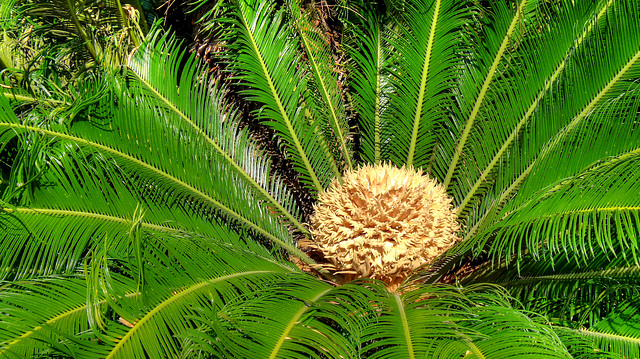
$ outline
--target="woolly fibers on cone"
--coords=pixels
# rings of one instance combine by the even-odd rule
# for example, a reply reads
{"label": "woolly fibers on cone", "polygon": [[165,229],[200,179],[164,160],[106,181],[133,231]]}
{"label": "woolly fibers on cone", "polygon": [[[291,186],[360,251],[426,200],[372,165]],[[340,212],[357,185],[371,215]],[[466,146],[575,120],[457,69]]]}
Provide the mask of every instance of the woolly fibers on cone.
{"label": "woolly fibers on cone", "polygon": [[398,168],[388,165],[365,166],[357,170],[345,173],[342,184],[334,179],[328,190],[319,195],[319,200],[312,218],[312,232],[315,243],[339,273],[351,274],[353,278],[365,277],[383,280],[391,285],[396,285],[416,268],[430,262],[452,246],[458,239],[459,225],[456,220],[456,214],[443,187],[434,180],[412,169]]}

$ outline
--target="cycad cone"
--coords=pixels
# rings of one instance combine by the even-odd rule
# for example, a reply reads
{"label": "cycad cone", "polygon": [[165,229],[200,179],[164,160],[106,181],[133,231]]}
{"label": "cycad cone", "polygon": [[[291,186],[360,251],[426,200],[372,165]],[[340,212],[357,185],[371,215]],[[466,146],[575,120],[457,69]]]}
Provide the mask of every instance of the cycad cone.
{"label": "cycad cone", "polygon": [[397,168],[390,165],[365,166],[357,170],[348,172],[344,175],[342,184],[334,179],[328,190],[320,194],[312,220],[312,233],[316,244],[339,274],[343,274],[352,279],[361,277],[379,279],[395,287],[416,268],[430,262],[452,246],[458,239],[459,225],[456,220],[456,214],[443,187],[429,177],[411,169]]}

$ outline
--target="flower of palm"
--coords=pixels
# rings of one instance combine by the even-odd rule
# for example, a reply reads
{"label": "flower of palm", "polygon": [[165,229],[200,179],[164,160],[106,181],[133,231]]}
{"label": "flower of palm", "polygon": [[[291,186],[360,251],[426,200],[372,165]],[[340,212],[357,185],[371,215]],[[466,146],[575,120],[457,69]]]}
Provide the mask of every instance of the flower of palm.
{"label": "flower of palm", "polygon": [[290,256],[312,268],[319,264],[297,246],[295,238],[313,239],[295,197],[275,172],[265,151],[241,128],[234,105],[224,100],[225,88],[213,84],[193,58],[185,55],[177,41],[154,32],[122,68],[80,86],[75,104],[50,116],[36,110],[13,113],[10,102],[0,96],[0,151],[13,150],[0,203],[0,276],[0,357],[160,358],[165,357],[264,358],[471,358],[640,357],[638,242],[640,214],[639,148],[640,4],[635,0],[490,2],[486,6],[450,0],[350,4],[343,21],[347,95],[337,79],[334,59],[322,33],[314,26],[316,11],[296,5],[238,0],[220,4],[210,22],[224,36],[226,67],[242,86],[244,99],[256,103],[254,118],[270,128],[312,199],[362,164],[389,164],[420,169],[442,184],[456,208],[461,241],[390,291],[384,283],[366,278],[335,286],[331,272],[305,273],[290,261]]}

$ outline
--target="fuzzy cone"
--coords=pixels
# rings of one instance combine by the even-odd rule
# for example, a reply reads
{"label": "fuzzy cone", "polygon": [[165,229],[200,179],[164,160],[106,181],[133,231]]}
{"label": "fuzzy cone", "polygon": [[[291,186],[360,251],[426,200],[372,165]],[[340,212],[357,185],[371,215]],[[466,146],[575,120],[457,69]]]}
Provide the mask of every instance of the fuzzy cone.
{"label": "fuzzy cone", "polygon": [[353,279],[362,277],[379,279],[395,286],[413,270],[432,261],[456,243],[459,226],[456,220],[456,214],[443,187],[434,180],[412,169],[398,168],[388,165],[365,166],[355,171],[349,171],[344,175],[342,185],[335,178],[328,189],[320,195],[312,220],[312,232],[315,243],[339,274],[350,275]]}

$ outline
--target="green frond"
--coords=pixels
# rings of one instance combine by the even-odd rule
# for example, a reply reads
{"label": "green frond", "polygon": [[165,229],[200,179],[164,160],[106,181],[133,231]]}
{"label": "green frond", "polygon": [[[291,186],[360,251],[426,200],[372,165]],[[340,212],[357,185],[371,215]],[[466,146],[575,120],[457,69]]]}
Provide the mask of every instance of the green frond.
{"label": "green frond", "polygon": [[[231,105],[221,97],[227,89],[212,84],[202,69],[195,64],[193,55],[183,63],[183,54],[177,42],[165,36],[147,43],[143,48],[139,48],[129,62],[130,71],[132,82],[127,83],[129,90],[138,91],[145,101],[164,108],[173,115],[176,121],[184,123],[184,127],[190,128],[194,136],[201,137],[211,150],[216,153],[217,160],[227,164],[257,197],[264,202],[264,207],[272,209],[285,216],[299,231],[306,233],[291,194],[284,185],[281,179],[270,171],[271,163],[264,153],[249,137],[247,132],[239,129],[239,120]],[[179,56],[167,56],[167,54],[179,54]],[[180,91],[180,89],[191,89],[191,91]],[[182,74],[179,78],[178,71]]]}
{"label": "green frond", "polygon": [[[539,86],[545,93],[531,93],[535,110],[527,120],[527,125],[522,127],[518,146],[513,146],[493,179],[493,191],[486,191],[482,201],[467,197],[464,203],[468,207],[469,201],[474,202],[475,209],[468,214],[471,228],[467,236],[474,235],[477,230],[481,231],[500,218],[497,214],[506,202],[510,206],[517,206],[527,201],[541,189],[576,175],[604,157],[615,156],[637,148],[637,135],[632,132],[618,132],[618,128],[629,128],[629,123],[622,119],[635,120],[637,100],[633,94],[636,86],[632,80],[637,77],[640,59],[637,36],[629,34],[640,34],[640,23],[629,15],[637,4],[623,1],[604,4],[590,10],[586,19],[577,18],[586,30],[575,34],[565,49],[571,56],[558,56],[557,68],[551,68]],[[595,135],[601,125],[613,129],[614,135],[606,140]],[[528,110],[522,109],[525,116],[517,123],[521,123],[534,107],[530,106]],[[556,80],[547,92],[547,81]],[[487,141],[483,140],[479,145],[486,146]],[[560,33],[561,28],[549,35]],[[544,168],[555,168],[551,172]],[[576,92],[577,87],[585,90]],[[572,150],[559,150],[568,147]]]}
{"label": "green frond", "polygon": [[560,339],[570,350],[572,358],[581,359],[621,359],[625,357],[620,355],[615,352],[609,351],[603,347],[598,347],[590,337],[580,334],[580,331],[568,328],[553,325],[553,329]]}
{"label": "green frond", "polygon": [[295,167],[308,187],[315,193],[323,191],[333,177],[341,176],[337,162],[327,149],[328,144],[324,142],[324,136],[317,135],[322,129],[318,127],[320,122],[306,117],[307,105],[302,102],[303,96],[309,81],[309,74],[298,67],[299,57],[297,52],[298,42],[292,41],[293,29],[283,21],[284,10],[274,11],[272,3],[234,1],[233,23],[237,30],[237,37],[231,40],[237,51],[230,64],[242,82],[249,86],[244,92],[248,99],[264,105],[255,114],[258,119],[273,128],[284,141]]}
{"label": "green frond", "polygon": [[[14,205],[0,201],[0,219],[5,235],[0,245],[4,254],[0,260],[1,276],[15,280],[24,277],[74,272],[81,264],[88,252],[101,244],[95,240],[108,235],[111,246],[125,252],[133,252],[136,228],[142,231],[144,238],[170,235],[178,240],[188,235],[205,237],[247,248],[266,256],[269,252],[252,241],[244,241],[235,233],[216,224],[216,218],[167,206],[163,199],[135,188],[134,184],[119,183],[100,172],[109,168],[108,163],[100,162],[94,167],[79,165],[65,157],[51,159],[45,174],[38,179],[31,199],[24,199]],[[12,193],[13,197],[23,197],[18,194]],[[104,183],[111,183],[106,189]],[[57,185],[51,185],[55,179]]]}
{"label": "green frond", "polygon": [[375,9],[371,9],[372,4],[366,4],[361,8],[356,9],[354,19],[346,23],[347,29],[345,42],[345,50],[351,60],[347,68],[349,81],[352,91],[350,100],[352,105],[358,113],[361,133],[361,155],[367,163],[380,163],[388,158],[389,154],[383,154],[383,139],[390,138],[391,117],[384,115],[388,108],[389,97],[392,92],[391,85],[391,64],[394,60],[391,44],[387,40],[395,34],[385,16]]}
{"label": "green frond", "polygon": [[[489,101],[488,97],[491,93],[489,90],[499,72],[501,66],[510,53],[511,48],[517,46],[518,39],[522,34],[525,23],[524,18],[529,17],[536,8],[535,1],[522,0],[516,5],[493,3],[493,14],[491,14],[492,26],[485,32],[482,43],[477,44],[483,48],[477,50],[472,54],[477,56],[474,61],[475,68],[470,68],[462,76],[460,87],[460,115],[461,127],[458,133],[459,138],[452,153],[443,183],[445,187],[449,186],[463,151],[469,141],[471,132],[477,120],[483,119],[479,115],[485,101]],[[455,188],[459,191],[463,188]]]}
{"label": "green frond", "polygon": [[566,349],[548,325],[529,318],[511,306],[509,296],[498,288],[487,285],[470,286],[464,289],[440,285],[428,285],[400,294],[391,294],[381,300],[378,318],[364,328],[362,341],[372,343],[363,348],[366,358],[388,358],[392,357],[415,358],[450,358],[465,357],[488,358],[499,357],[510,358],[517,353],[539,358],[570,357]]}
{"label": "green frond", "polygon": [[586,337],[589,337],[603,349],[618,353],[624,358],[635,358],[640,357],[640,320],[640,313],[636,302],[630,305],[622,306],[614,313],[612,313],[605,319],[599,322],[591,328],[577,331]]}
{"label": "green frond", "polygon": [[480,335],[487,335],[486,339],[476,340],[468,344],[470,354],[464,356],[467,358],[511,358],[520,356],[530,358],[572,358],[569,351],[555,334],[550,326],[543,323],[538,323],[515,309],[491,306],[477,308],[475,312],[477,321],[469,327]]}
{"label": "green frond", "polygon": [[[535,257],[539,257],[544,253],[551,256],[560,252],[577,262],[583,262],[601,253],[617,256],[621,256],[634,263],[638,264],[638,226],[640,207],[637,197],[628,194],[640,192],[636,171],[640,151],[636,149],[601,161],[590,168],[551,187],[543,190],[519,208],[514,208],[512,202],[504,210],[505,214],[501,219],[469,242],[485,243],[491,240],[492,246],[488,253],[499,259],[519,258],[525,249]],[[623,132],[626,126],[615,126]],[[607,131],[607,124],[603,124],[603,130]],[[589,146],[588,140],[583,146]],[[612,250],[618,248],[617,253]]]}
{"label": "green frond", "polygon": [[[640,268],[627,260],[622,256],[615,257],[603,253],[593,258],[577,263],[565,254],[559,254],[547,259],[540,260],[532,256],[525,256],[518,265],[507,266],[504,262],[496,266],[487,265],[463,280],[463,283],[482,282],[490,282],[502,286],[528,310],[546,316],[552,323],[573,328],[590,327],[602,320],[627,302],[636,302],[640,297],[640,292],[634,285],[640,275]],[[619,252],[619,248],[614,248]]]}
{"label": "green frond", "polygon": [[[237,296],[236,290],[241,290],[245,292],[258,290],[256,288],[265,287],[269,285],[263,278],[269,279],[277,276],[277,272],[266,269],[264,265],[259,265],[260,270],[247,270],[208,279],[204,278],[190,283],[183,278],[177,278],[180,283],[180,287],[175,287],[164,292],[163,296],[156,299],[155,303],[149,306],[150,310],[135,317],[134,322],[128,321],[133,325],[127,332],[110,350],[104,358],[123,358],[140,357],[144,353],[161,357],[171,353],[175,354],[179,352],[179,343],[174,338],[176,334],[180,335],[192,327],[188,317],[194,314],[193,308],[199,306],[210,307],[218,302],[227,301]],[[130,303],[132,310],[137,307],[138,303]],[[226,259],[234,261],[232,256]],[[150,342],[149,338],[158,338]],[[223,258],[215,256],[218,261]]]}
{"label": "green frond", "polygon": [[44,353],[65,355],[70,356],[78,352],[79,347],[83,347],[90,351],[94,350],[101,351],[100,346],[88,338],[75,335],[89,330],[86,306],[86,281],[81,275],[65,275],[26,281],[20,281],[10,284],[3,284],[0,288],[0,311],[4,314],[0,319],[0,358],[26,358],[35,357]]}
{"label": "green frond", "polygon": [[[251,202],[255,199],[246,184],[239,183],[235,173],[228,171],[228,165],[216,159],[220,155],[213,150],[205,151],[200,149],[211,147],[206,138],[194,134],[191,124],[175,119],[175,114],[153,105],[155,101],[128,95],[125,88],[114,87],[114,91],[121,96],[117,108],[112,108],[106,123],[100,123],[100,116],[93,117],[94,125],[86,121],[73,121],[70,132],[63,128],[45,129],[20,124],[17,118],[8,118],[0,123],[0,129],[17,133],[31,133],[35,136],[43,136],[49,140],[63,140],[78,148],[68,152],[76,155],[78,161],[89,154],[103,156],[117,162],[120,169],[130,177],[145,174],[147,186],[165,189],[168,201],[179,203],[178,198],[189,198],[263,236],[309,263],[314,263],[308,257],[294,246],[291,234],[286,227],[267,206],[263,207]],[[168,143],[185,143],[182,147],[165,146]],[[225,136],[236,137],[238,133],[226,133]],[[230,125],[226,130],[233,131],[238,128]],[[109,182],[117,182],[122,179],[114,178]],[[116,87],[123,83],[116,79]],[[200,211],[197,204],[192,209]],[[202,98],[209,93],[201,93]],[[242,146],[241,137],[238,145]],[[109,101],[110,97],[102,100]]]}
{"label": "green frond", "polygon": [[[332,135],[324,140],[328,143],[337,142],[338,152],[334,157],[338,159],[338,163],[344,162],[345,169],[353,169],[353,154],[349,132],[349,127],[341,89],[336,75],[335,60],[329,47],[329,41],[313,23],[319,17],[318,10],[311,6],[307,7],[303,13],[297,1],[288,1],[286,6],[294,27],[300,39],[310,66],[310,71],[313,76],[313,81],[309,83],[309,88],[315,88],[316,94],[312,94],[311,98],[315,106],[307,107],[313,111],[313,118],[320,120],[323,124],[320,128],[328,128],[321,133]],[[344,168],[339,167],[340,173],[336,176],[341,177]]]}
{"label": "green frond", "polygon": [[406,4],[407,10],[403,24],[398,24],[398,34],[388,39],[396,54],[393,66],[393,78],[394,92],[390,99],[388,116],[393,119],[392,137],[389,141],[391,161],[399,166],[404,165],[425,168],[431,164],[436,138],[449,136],[444,134],[446,123],[451,121],[449,113],[453,104],[451,91],[459,74],[460,67],[458,54],[464,51],[462,28],[471,21],[472,12],[467,3],[458,1],[416,1]]}
{"label": "green frond", "polygon": [[[530,59],[525,57],[519,70],[524,72],[520,76],[527,79],[525,88],[519,88],[518,95],[522,96],[525,90],[527,94],[526,101],[519,101],[514,103],[526,106],[519,111],[501,111],[495,113],[501,115],[500,124],[504,124],[508,122],[504,114],[519,116],[513,118],[513,122],[503,129],[503,135],[509,133],[508,137],[503,137],[495,143],[501,145],[489,163],[482,163],[482,173],[473,175],[477,177],[474,184],[460,204],[460,211],[464,213],[473,200],[473,197],[481,193],[482,188],[490,178],[491,173],[499,167],[499,162],[508,154],[508,150],[516,143],[522,129],[531,119],[533,115],[544,102],[543,100],[550,95],[550,89],[558,83],[572,53],[573,52],[566,50],[576,43],[576,48],[580,48],[585,37],[591,34],[596,23],[601,22],[611,3],[602,4],[601,8],[589,9],[593,5],[584,2],[562,8],[561,16],[553,17],[552,31],[542,33],[542,37],[534,35],[533,40],[529,40],[532,44],[522,48],[526,51],[532,50],[550,61],[539,61],[534,56]],[[577,38],[572,30],[576,23],[585,23],[589,24]],[[600,10],[594,17],[589,17],[590,11]],[[556,12],[561,9],[550,8],[551,13]],[[539,83],[538,87],[531,87],[531,83]],[[541,49],[534,49],[536,45]]]}
{"label": "green frond", "polygon": [[[182,242],[171,236],[155,236],[145,243],[145,284],[143,292],[137,291],[138,285],[134,279],[141,269],[134,264],[128,265],[122,276],[122,264],[130,262],[125,253],[112,249],[92,257],[91,263],[104,262],[104,266],[93,266],[85,275],[88,280],[65,278],[64,285],[39,285],[40,280],[18,281],[0,288],[2,312],[11,314],[3,320],[18,323],[22,321],[24,325],[12,325],[12,331],[2,333],[0,348],[5,353],[19,353],[25,350],[36,350],[48,347],[46,342],[41,345],[29,345],[32,341],[49,334],[48,328],[55,325],[55,333],[72,341],[82,339],[88,321],[94,334],[104,342],[98,346],[81,346],[75,350],[83,357],[112,358],[125,358],[138,357],[145,352],[160,357],[179,351],[179,343],[175,338],[192,326],[190,317],[197,307],[209,308],[264,287],[275,280],[282,280],[286,274],[294,271],[290,268],[251,253],[241,251],[196,237]],[[72,284],[76,294],[70,293],[56,305],[60,310],[48,310],[50,306],[24,306],[23,303],[37,303],[51,300],[52,296],[65,293],[64,289]],[[34,324],[47,322],[45,326],[38,326]],[[88,304],[95,308],[91,310],[86,309]],[[87,288],[92,295],[86,297]],[[30,287],[41,290],[24,290]],[[101,272],[96,277],[95,269]]]}
{"label": "green frond", "polygon": [[[636,358],[640,356],[640,334],[638,326],[638,311],[637,304],[630,305],[628,302],[619,307],[617,311],[611,314],[605,319],[590,328],[568,328],[555,326],[554,329],[563,340],[574,347],[578,345],[585,347],[585,352],[583,356],[576,356],[580,358]],[[589,346],[597,348],[597,356],[592,353]]]}
{"label": "green frond", "polygon": [[34,32],[49,37],[54,44],[61,43],[63,39],[75,43],[75,49],[69,49],[76,55],[83,56],[78,48],[84,48],[87,55],[97,62],[109,65],[117,65],[123,63],[129,50],[134,46],[138,46],[144,38],[145,34],[149,30],[142,7],[137,0],[126,3],[116,0],[104,0],[87,2],[72,0],[53,0],[49,1],[21,1],[25,16],[33,19],[31,23],[36,24]]}
{"label": "green frond", "polygon": [[[28,5],[28,14],[41,18],[46,19],[50,26],[43,27],[42,30],[52,30],[67,38],[76,38],[80,46],[85,47],[88,53],[94,60],[100,56],[100,47],[96,48],[96,43],[91,33],[88,32],[87,24],[83,19],[87,15],[85,5],[72,0],[54,0],[50,2],[42,2]],[[56,18],[62,19],[57,24],[52,20]]]}
{"label": "green frond", "polygon": [[[308,357],[353,358],[357,357],[358,345],[357,337],[358,331],[365,323],[363,306],[367,306],[372,293],[370,288],[355,286],[333,287],[326,284],[321,284],[309,277],[292,278],[285,283],[280,283],[264,292],[255,293],[249,297],[240,297],[237,301],[227,304],[221,313],[211,313],[215,317],[208,318],[209,326],[204,320],[209,338],[218,337],[216,347],[227,355],[236,358],[291,358]],[[273,318],[267,324],[263,318]]]}

